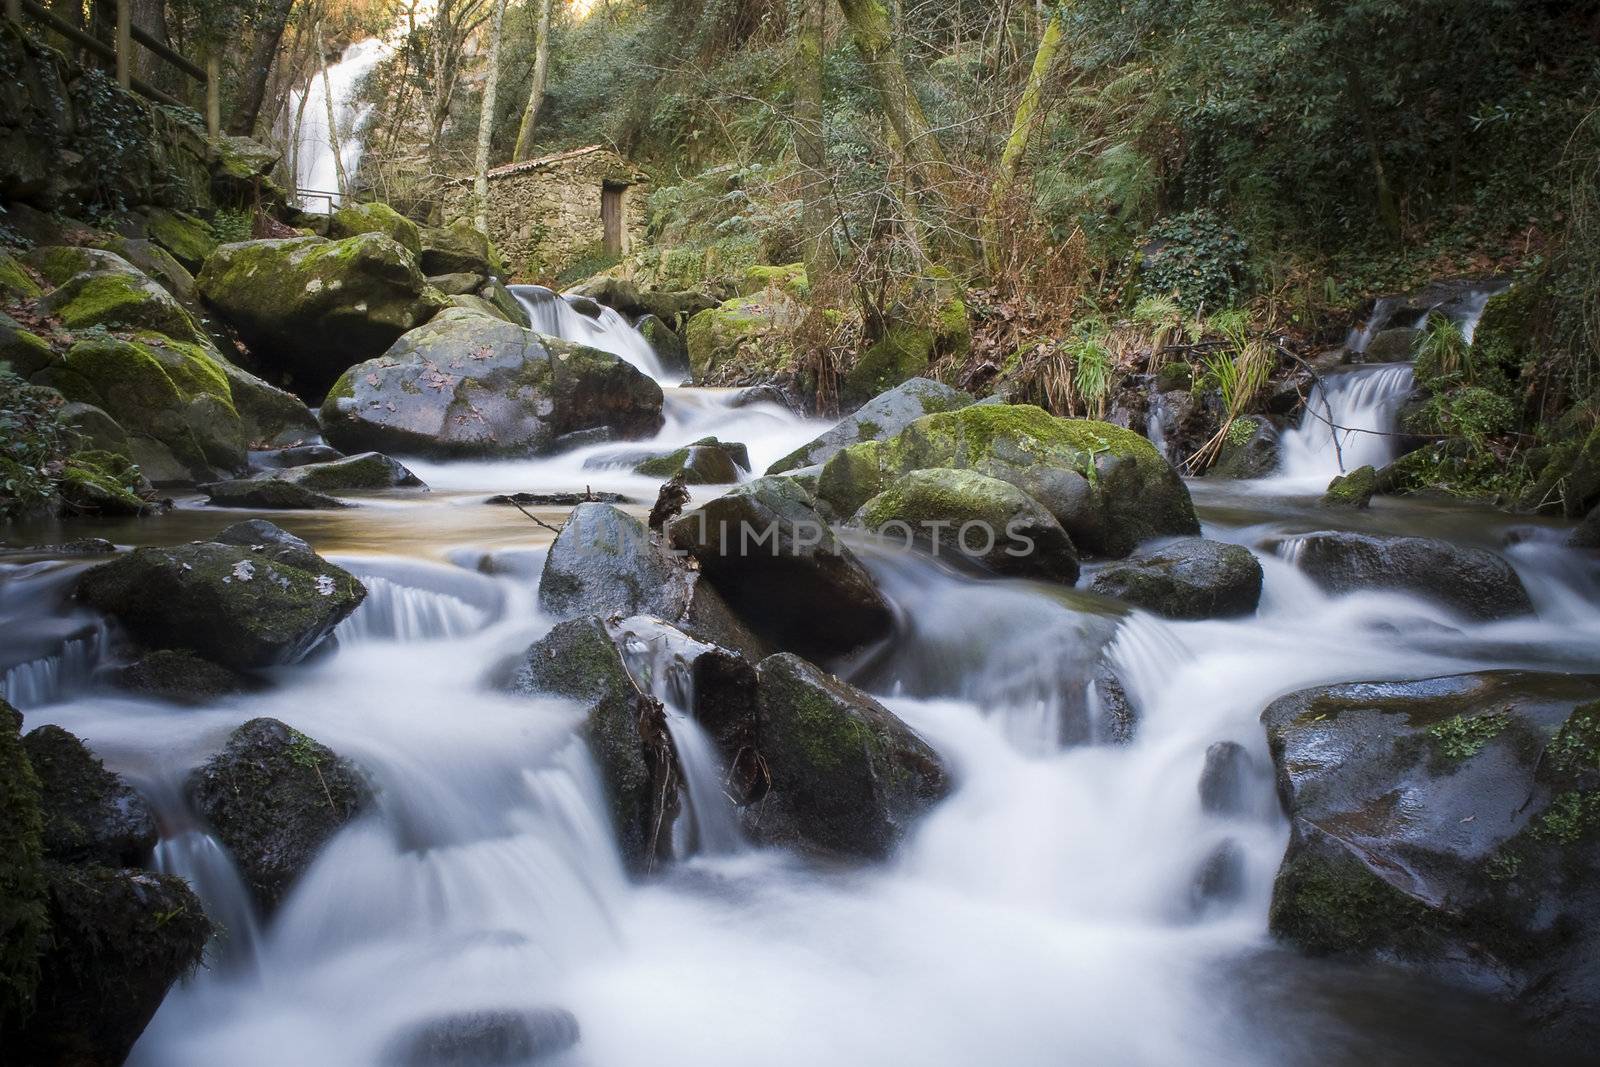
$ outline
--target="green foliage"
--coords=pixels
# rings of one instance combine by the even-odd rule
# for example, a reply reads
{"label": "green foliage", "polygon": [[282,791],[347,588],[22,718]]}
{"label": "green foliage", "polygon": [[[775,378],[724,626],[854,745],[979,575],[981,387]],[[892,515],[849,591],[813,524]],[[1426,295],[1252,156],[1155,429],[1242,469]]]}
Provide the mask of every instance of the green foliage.
{"label": "green foliage", "polygon": [[1509,725],[1510,719],[1500,712],[1479,715],[1458,715],[1429,727],[1428,732],[1437,744],[1440,751],[1448,759],[1460,761],[1473,757]]}
{"label": "green foliage", "polygon": [[1463,438],[1475,449],[1482,449],[1490,438],[1513,431],[1519,419],[1515,405],[1505,397],[1486,388],[1475,386],[1465,386],[1431,397],[1412,420],[1413,424],[1435,433]]}
{"label": "green foliage", "polygon": [[1454,379],[1460,377],[1471,383],[1475,376],[1471,348],[1458,324],[1446,315],[1434,313],[1429,316],[1424,333],[1418,343],[1416,355],[1416,373],[1418,380],[1426,383],[1436,379]]}
{"label": "green foliage", "polygon": [[67,446],[64,432],[57,419],[61,398],[52,392],[30,386],[0,364],[0,449],[0,519],[13,519],[47,506],[54,498],[56,480],[62,469]]}
{"label": "green foliage", "polygon": [[1189,313],[1234,307],[1245,294],[1249,248],[1243,238],[1211,211],[1198,210],[1163,220],[1147,232],[1139,243],[1146,253],[1139,284],[1144,293],[1168,294]]}
{"label": "green foliage", "polygon": [[219,210],[211,221],[210,226],[213,235],[219,244],[237,243],[250,240],[253,235],[253,210],[249,208]]}
{"label": "green foliage", "polygon": [[1097,323],[1091,323],[1067,344],[1066,353],[1071,360],[1072,391],[1080,408],[1088,417],[1099,419],[1104,418],[1107,402],[1113,386],[1113,357],[1106,343],[1103,327]]}
{"label": "green foliage", "polygon": [[93,195],[93,206],[108,212],[126,209],[124,182],[125,177],[148,168],[152,133],[149,113],[133,96],[122,91],[115,81],[98,69],[88,68],[72,84],[69,90],[78,123],[74,140],[75,150],[84,157],[80,166]]}

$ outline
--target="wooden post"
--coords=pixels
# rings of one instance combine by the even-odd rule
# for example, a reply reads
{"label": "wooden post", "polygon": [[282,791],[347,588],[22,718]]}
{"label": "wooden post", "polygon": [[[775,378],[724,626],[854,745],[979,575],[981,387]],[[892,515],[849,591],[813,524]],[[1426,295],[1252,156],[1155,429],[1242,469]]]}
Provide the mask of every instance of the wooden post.
{"label": "wooden post", "polygon": [[132,35],[131,0],[116,0],[116,72],[119,85],[125,90],[130,89],[132,80],[131,65],[133,44]]}
{"label": "wooden post", "polygon": [[206,51],[206,119],[209,138],[215,139],[219,137],[221,132],[220,63],[216,48],[213,46]]}

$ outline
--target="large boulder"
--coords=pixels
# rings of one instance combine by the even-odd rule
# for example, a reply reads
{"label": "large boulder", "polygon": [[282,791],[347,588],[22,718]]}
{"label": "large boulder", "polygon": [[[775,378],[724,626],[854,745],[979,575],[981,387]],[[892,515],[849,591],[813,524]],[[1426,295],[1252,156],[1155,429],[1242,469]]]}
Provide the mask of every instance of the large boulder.
{"label": "large boulder", "polygon": [[134,639],[150,648],[189,649],[223,666],[241,671],[297,662],[325,639],[364,600],[366,589],[351,575],[304,548],[266,543],[240,545],[203,542],[164,548],[144,547],[87,571],[76,591],[82,601],[113,616]]}
{"label": "large boulder", "polygon": [[1517,573],[1504,558],[1488,550],[1465,548],[1432,538],[1375,536],[1346,532],[1317,532],[1296,537],[1284,543],[1290,560],[1328,593],[1346,593],[1358,590],[1391,590],[1409,593],[1431,600],[1471,619],[1483,621],[1533,614],[1534,607]]}
{"label": "large boulder", "polygon": [[187,212],[157,207],[149,210],[145,216],[145,229],[151,239],[169,252],[190,272],[198,271],[207,258],[218,247],[218,242],[210,226],[203,220]]}
{"label": "large boulder", "polygon": [[1271,913],[1272,931],[1311,953],[1386,960],[1509,998],[1532,1020],[1542,1036],[1571,1051],[1591,1052],[1600,1033],[1600,780],[1600,676],[1500,671],[1408,682],[1355,683],[1307,690],[1278,699],[1262,715],[1276,768],[1279,794],[1291,821],[1291,840],[1275,885]]}
{"label": "large boulder", "polygon": [[298,392],[319,395],[348,367],[381,354],[403,334],[428,320],[445,305],[445,297],[430,288],[406,248],[383,234],[369,233],[337,241],[313,237],[252,241],[221,246],[209,257],[196,281],[202,296],[238,333],[260,363],[288,372]]}
{"label": "large boulder", "polygon": [[419,230],[420,252],[418,259],[422,271],[428,275],[469,273],[485,279],[496,272],[493,250],[487,237],[463,219],[448,227],[426,227]]}
{"label": "large boulder", "polygon": [[1069,535],[1043,506],[1013,485],[969,470],[933,469],[912,471],[861,506],[849,523],[874,533],[887,541],[923,547],[939,558],[969,561],[995,573],[1075,583],[1079,572],[1077,554]]}
{"label": "large boulder", "polygon": [[781,654],[765,658],[757,667],[759,704],[756,744],[770,777],[770,790],[758,805],[747,809],[746,826],[759,840],[795,844],[846,856],[877,859],[889,854],[915,819],[945,795],[948,785],[939,756],[901,721],[866,694],[794,655]]}
{"label": "large boulder", "polygon": [[674,521],[667,531],[672,545],[694,557],[704,575],[757,634],[781,649],[792,649],[817,658],[843,654],[888,635],[892,625],[891,609],[854,553],[838,539],[816,510],[813,497],[793,481],[780,477],[765,477],[740,486]]}
{"label": "large boulder", "polygon": [[48,882],[49,946],[40,959],[39,981],[31,1015],[17,1033],[6,1032],[7,1062],[34,1064],[117,1065],[123,1062],[174,983],[197,968],[213,931],[198,899],[183,878],[109,866],[69,866],[46,864]]}
{"label": "large boulder", "polygon": [[39,975],[38,958],[47,931],[46,892],[38,779],[30,763],[21,738],[22,714],[0,698],[0,808],[6,815],[0,822],[0,1026],[9,1034],[30,1012]]}
{"label": "large boulder", "polygon": [[335,211],[330,220],[330,237],[337,239],[353,237],[369,233],[377,233],[390,237],[414,256],[420,256],[422,249],[421,235],[418,226],[388,205],[380,202],[346,204]]}
{"label": "large boulder", "polygon": [[924,416],[887,440],[862,442],[839,451],[823,467],[816,494],[839,514],[850,515],[898,478],[914,470],[937,468],[968,469],[1015,485],[1043,505],[1065,529],[1081,553],[1115,558],[1127,555],[1139,542],[1161,536],[1198,534],[1199,528],[1188,491],[1178,474],[1143,436],[1106,423],[1057,418],[1032,405],[983,404]]}
{"label": "large boulder", "polygon": [[844,448],[867,441],[881,441],[895,435],[923,416],[970,406],[975,400],[968,394],[939,382],[920,377],[911,379],[873,398],[822,435],[772,464],[765,473],[776,474],[823,463]]}
{"label": "large boulder", "polygon": [[55,725],[44,725],[28,733],[22,743],[40,783],[40,808],[43,819],[43,845],[47,858],[63,863],[99,863],[115,867],[145,865],[158,836],[153,816],[146,802],[116,775],[108,771],[77,737]]}
{"label": "large boulder", "polygon": [[1246,547],[1199,538],[1186,538],[1139,550],[1133,556],[1100,570],[1089,587],[1092,591],[1172,619],[1189,620],[1248,615],[1257,610],[1263,583],[1263,571],[1257,558]]}
{"label": "large boulder", "polygon": [[335,384],[321,408],[328,439],[347,452],[370,450],[443,457],[538,454],[552,450],[560,436],[601,427],[623,438],[652,436],[662,426],[662,393],[657,383],[614,355],[542,335],[502,321],[461,309],[452,309],[401,338],[382,356],[350,368]]}
{"label": "large boulder", "polygon": [[662,705],[637,686],[603,620],[593,615],[564,621],[528,649],[515,668],[508,683],[510,690],[526,694],[549,694],[583,702],[588,708],[583,730],[584,739],[598,767],[623,860],[630,870],[642,874],[671,854],[671,827],[677,813],[677,793],[668,787],[681,777]]}
{"label": "large boulder", "polygon": [[264,909],[274,909],[328,840],[372,804],[372,792],[358,768],[317,741],[273,718],[256,718],[233,730],[223,750],[193,772],[187,783],[188,799],[232,854],[249,889]]}
{"label": "large boulder", "polygon": [[157,332],[181,341],[204,342],[205,335],[193,318],[167,290],[126,263],[123,269],[91,270],[75,275],[40,300],[40,310],[57,318],[70,330],[81,331],[97,326]]}

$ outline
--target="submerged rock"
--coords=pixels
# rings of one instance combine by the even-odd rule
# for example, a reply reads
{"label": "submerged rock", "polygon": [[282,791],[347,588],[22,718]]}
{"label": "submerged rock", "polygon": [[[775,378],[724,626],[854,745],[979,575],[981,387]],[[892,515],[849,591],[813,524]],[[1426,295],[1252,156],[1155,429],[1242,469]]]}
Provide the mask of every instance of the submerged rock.
{"label": "submerged rock", "polygon": [[1109,566],[1095,575],[1090,590],[1172,619],[1189,620],[1249,615],[1256,610],[1262,589],[1263,573],[1259,562],[1250,550],[1242,546],[1200,538],[1185,538],[1141,550],[1124,561]]}
{"label": "submerged rock", "polygon": [[671,544],[696,558],[702,573],[748,625],[776,647],[819,657],[843,654],[887,635],[893,622],[889,606],[856,556],[835,535],[815,509],[813,497],[783,477],[766,477],[744,484],[670,523],[667,532]]}
{"label": "submerged rock", "polygon": [[576,1045],[580,1035],[577,1019],[568,1011],[557,1008],[537,1008],[524,1010],[482,1010],[447,1015],[418,1024],[396,1036],[388,1046],[381,1060],[384,1067],[505,1067],[532,1063]]}
{"label": "submerged rock", "polygon": [[121,1065],[174,983],[197,968],[213,929],[194,893],[181,877],[103,866],[69,866],[47,863],[50,941],[39,962],[39,981],[32,1012],[17,1033],[7,1032],[6,1053],[18,1064]]}
{"label": "submerged rock", "polygon": [[839,514],[850,514],[901,476],[915,470],[938,468],[969,469],[1014,485],[1043,505],[1059,521],[1081,553],[1117,558],[1128,554],[1137,543],[1156,537],[1199,533],[1199,527],[1188,492],[1180,477],[1143,436],[1099,421],[1058,419],[1034,406],[984,403],[921,418],[893,437],[846,447],[824,464],[816,493]]}
{"label": "submerged rock", "polygon": [[1434,601],[1474,620],[1485,621],[1532,614],[1534,607],[1517,573],[1503,557],[1486,550],[1460,547],[1439,539],[1412,537],[1384,537],[1345,532],[1317,532],[1286,541],[1290,560],[1330,594],[1363,590],[1391,590],[1409,593]]}
{"label": "submerged rock", "polygon": [[40,807],[43,823],[42,841],[46,858],[63,863],[100,863],[115,867],[144,865],[156,843],[158,834],[153,816],[146,802],[119,777],[108,771],[77,737],[55,725],[44,725],[28,733],[22,743],[40,784]]}
{"label": "submerged rock", "polygon": [[286,468],[272,475],[275,479],[319,492],[332,493],[400,488],[426,488],[422,480],[400,462],[379,452],[366,452],[355,455],[325,461],[301,464]]}
{"label": "submerged rock", "polygon": [[544,336],[503,321],[453,308],[401,338],[380,357],[350,368],[334,385],[321,409],[328,440],[347,452],[371,450],[442,457],[532,455],[551,451],[560,436],[601,427],[628,439],[652,435],[662,426],[662,392],[656,383],[614,355]]}
{"label": "submerged rock", "polygon": [[882,441],[896,434],[923,416],[970,406],[975,401],[969,394],[928,378],[913,378],[869,400],[825,433],[771,465],[765,473],[772,475],[823,463],[844,448],[867,441]]}
{"label": "submerged rock", "polygon": [[770,775],[770,789],[760,803],[747,809],[745,825],[760,840],[804,846],[859,858],[876,859],[889,855],[914,820],[945,795],[948,787],[943,766],[936,753],[899,719],[867,695],[795,655],[781,654],[766,658],[757,666],[759,710],[756,746]]}
{"label": "submerged rock", "polygon": [[207,496],[207,504],[218,507],[263,509],[316,510],[339,509],[352,506],[336,498],[284,479],[267,477],[263,478],[237,479],[203,484],[197,488]]}
{"label": "submerged rock", "polygon": [[934,556],[955,561],[965,560],[998,574],[1042,578],[1072,585],[1080,574],[1076,551],[1068,534],[1044,507],[1012,484],[968,470],[925,469],[905,475],[860,507],[849,523],[879,535],[886,541],[931,549]]}
{"label": "submerged rock", "polygon": [[189,649],[230,669],[245,670],[297,662],[319,644],[365,598],[365,589],[353,576],[303,548],[262,543],[258,547],[207,542],[164,548],[142,548],[89,570],[78,583],[77,596],[86,603],[115,617],[135,640],[152,649]]}
{"label": "submerged rock", "polygon": [[356,766],[313,739],[273,718],[257,718],[245,723],[231,733],[224,749],[191,774],[186,787],[189,800],[232,854],[249,889],[265,911],[276,907],[329,839],[371,804],[372,792]]}
{"label": "submerged rock", "polygon": [[1344,684],[1301,691],[1275,701],[1262,715],[1277,772],[1278,792],[1291,821],[1291,840],[1273,891],[1272,931],[1311,953],[1382,959],[1506,997],[1561,1048],[1589,1051],[1600,1036],[1600,710],[1600,676],[1496,671],[1418,681]]}

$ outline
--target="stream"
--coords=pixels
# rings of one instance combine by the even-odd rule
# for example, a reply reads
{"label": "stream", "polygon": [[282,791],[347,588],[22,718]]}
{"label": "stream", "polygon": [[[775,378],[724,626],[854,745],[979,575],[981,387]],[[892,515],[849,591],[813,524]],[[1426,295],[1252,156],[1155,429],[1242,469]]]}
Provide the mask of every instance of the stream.
{"label": "stream", "polygon": [[[107,635],[64,600],[74,576],[93,561],[11,554],[0,558],[0,632],[22,636],[0,661],[5,695],[25,711],[26,729],[53,722],[77,734],[157,808],[163,833],[157,865],[188,878],[225,931],[200,972],[171,992],[129,1060],[140,1067],[379,1064],[394,1033],[444,1012],[563,1006],[579,1019],[581,1043],[547,1063],[581,1065],[1060,1064],[1445,1064],[1528,1059],[1524,1036],[1501,1007],[1393,970],[1308,960],[1276,946],[1266,931],[1271,885],[1287,840],[1259,715],[1276,695],[1333,681],[1413,678],[1498,667],[1600,671],[1600,574],[1553,523],[1460,506],[1383,497],[1362,513],[1317,508],[1335,451],[1311,420],[1287,436],[1281,473],[1253,483],[1190,480],[1206,536],[1251,547],[1266,571],[1259,612],[1236,620],[1173,623],[1099,599],[1079,589],[959,574],[926,557],[857,545],[901,621],[888,645],[840,669],[877,696],[945,757],[955,788],[883,865],[833,866],[745,842],[718,791],[718,771],[670,661],[651,665],[689,783],[674,863],[642,883],[625,875],[573,702],[503,695],[485,679],[554,624],[537,609],[537,578],[551,536],[514,509],[484,504],[491,493],[602,490],[626,494],[644,515],[660,480],[632,475],[617,457],[646,446],[593,445],[547,459],[443,463],[406,459],[432,491],[392,491],[333,512],[250,512],[205,507],[192,497],[164,517],[18,528],[18,544],[100,535],[123,545],[184,543],[251,516],[276,522],[364,580],[371,595],[339,629],[337,653],[273,672],[274,688],[194,710],[126,697],[90,684]],[[227,853],[184,808],[181,782],[238,724],[261,715],[282,719],[363,766],[378,788],[376,810],[339,833],[267,924],[257,916]],[[1326,595],[1292,566],[1293,536],[1321,529],[1424,534],[1503,551],[1528,586],[1538,617],[1475,625],[1401,592]],[[748,444],[757,473],[827,427],[766,403],[739,407],[730,391],[668,387],[665,425],[652,450],[711,435]],[[1361,366],[1329,381],[1326,401],[1355,425],[1389,429],[1410,368]],[[1209,745],[1239,742],[1256,768],[1237,816],[1202,811],[1196,788]],[[625,322],[593,321],[519,291],[539,325],[570,335],[581,329],[659,380],[672,381]],[[1093,743],[1105,711],[1088,679],[1102,660],[1115,666],[1141,716],[1130,744]],[[1204,895],[1196,878],[1220,849],[1230,856],[1230,891]],[[1345,467],[1381,460],[1388,439],[1360,435],[1343,446]],[[557,524],[565,508],[532,509]]]}

